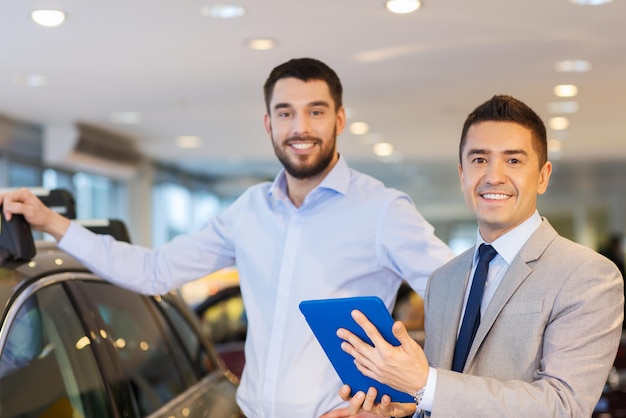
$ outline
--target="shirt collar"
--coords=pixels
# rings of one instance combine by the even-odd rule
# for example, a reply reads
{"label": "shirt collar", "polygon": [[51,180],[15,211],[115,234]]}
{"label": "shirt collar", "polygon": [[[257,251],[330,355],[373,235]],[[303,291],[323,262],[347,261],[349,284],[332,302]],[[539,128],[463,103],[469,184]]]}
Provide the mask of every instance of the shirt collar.
{"label": "shirt collar", "polygon": [[[332,190],[345,195],[348,191],[350,179],[350,170],[345,160],[340,154],[337,162],[330,172],[326,176],[318,186],[314,190],[322,188],[325,189]],[[280,170],[268,191],[268,195],[272,196],[273,195],[279,199],[283,199],[287,198],[287,183],[285,170],[284,168]]]}
{"label": "shirt collar", "polygon": [[[541,224],[542,220],[537,210],[525,221],[521,224],[490,243],[496,250],[499,256],[503,258],[509,266],[515,257],[529,238]],[[485,243],[478,230],[474,256],[475,263],[477,261],[479,244]]]}

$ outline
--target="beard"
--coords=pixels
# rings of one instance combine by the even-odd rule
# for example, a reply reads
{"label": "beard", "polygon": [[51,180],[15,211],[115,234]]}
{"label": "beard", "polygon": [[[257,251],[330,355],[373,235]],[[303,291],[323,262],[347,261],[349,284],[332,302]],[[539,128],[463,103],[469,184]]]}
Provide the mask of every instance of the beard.
{"label": "beard", "polygon": [[[292,137],[288,138],[280,144],[273,141],[274,150],[277,157],[283,166],[286,172],[293,177],[299,179],[304,179],[315,176],[323,172],[331,163],[336,152],[336,132],[334,130],[332,143],[325,147],[321,148],[320,153],[315,156],[307,155],[296,155],[291,157],[283,150],[282,145],[295,140],[302,140],[313,141],[319,144],[324,142],[320,138],[311,136],[301,137]],[[306,161],[312,159],[310,162]]]}

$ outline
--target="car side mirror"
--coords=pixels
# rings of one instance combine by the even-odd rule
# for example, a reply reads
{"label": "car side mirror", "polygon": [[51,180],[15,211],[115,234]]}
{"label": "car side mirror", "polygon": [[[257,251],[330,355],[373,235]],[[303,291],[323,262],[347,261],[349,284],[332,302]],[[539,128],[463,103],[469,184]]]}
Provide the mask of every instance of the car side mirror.
{"label": "car side mirror", "polygon": [[23,216],[14,214],[8,222],[2,211],[2,205],[0,205],[0,266],[11,260],[29,260],[33,258],[36,252],[33,235],[30,226]]}

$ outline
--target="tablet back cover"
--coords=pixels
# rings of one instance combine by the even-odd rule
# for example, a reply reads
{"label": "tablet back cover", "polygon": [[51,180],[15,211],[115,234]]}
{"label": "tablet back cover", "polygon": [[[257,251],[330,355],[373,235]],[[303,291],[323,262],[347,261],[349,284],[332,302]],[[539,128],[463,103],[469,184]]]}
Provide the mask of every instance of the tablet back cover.
{"label": "tablet back cover", "polygon": [[341,348],[342,341],[336,334],[338,327],[347,329],[372,346],[371,341],[362,329],[351,316],[351,311],[356,309],[362,312],[376,327],[386,341],[395,346],[401,345],[391,331],[394,321],[381,299],[375,296],[356,297],[302,301],[299,306],[310,327],[342,381],[350,386],[353,396],[358,390],[366,392],[371,387],[376,387],[378,394],[375,402],[379,402],[383,394],[389,395],[393,402],[414,402],[414,398],[410,395],[396,390],[371,378],[365,376],[357,369],[352,356],[344,352]]}

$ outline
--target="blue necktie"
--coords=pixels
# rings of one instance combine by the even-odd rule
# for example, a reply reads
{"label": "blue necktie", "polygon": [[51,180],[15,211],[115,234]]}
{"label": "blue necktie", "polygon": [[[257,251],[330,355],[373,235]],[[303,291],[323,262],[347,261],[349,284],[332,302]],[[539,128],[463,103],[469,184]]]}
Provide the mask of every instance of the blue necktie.
{"label": "blue necktie", "polygon": [[471,346],[480,322],[480,309],[486,281],[490,261],[494,258],[497,252],[491,245],[486,244],[482,244],[479,248],[479,261],[475,271],[468,300],[466,306],[463,320],[455,349],[452,368],[453,371],[462,372]]}

